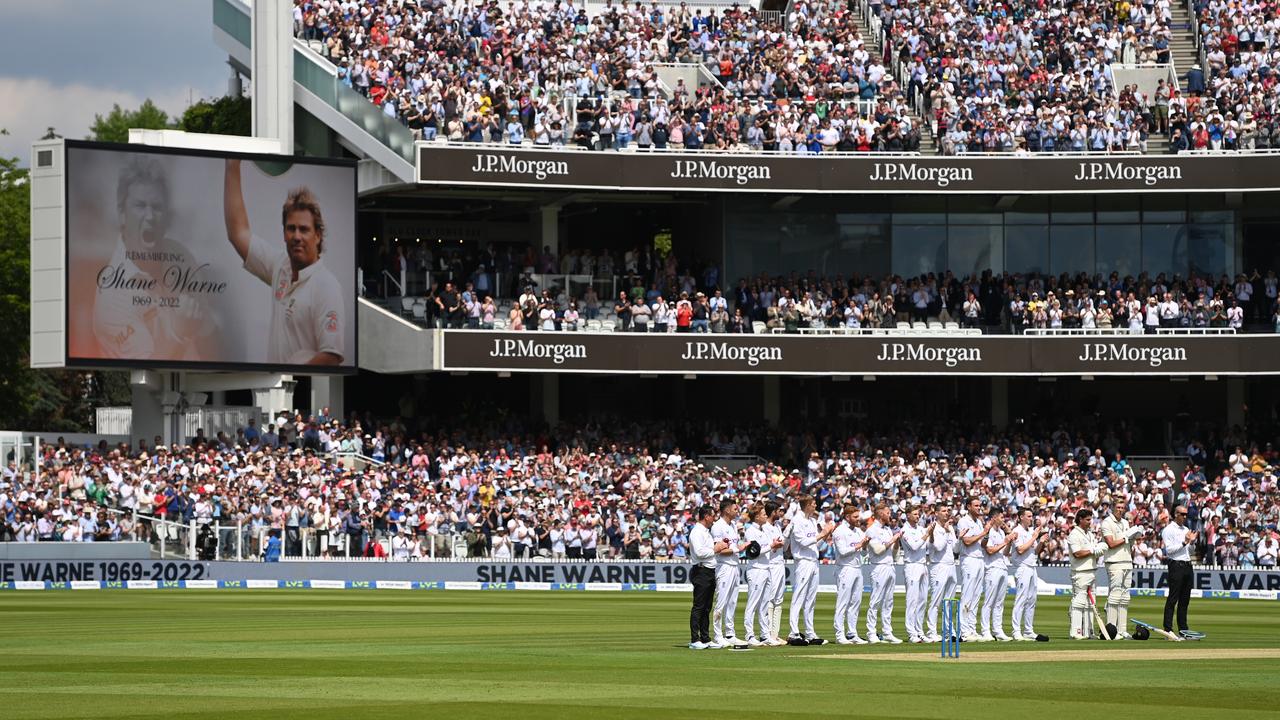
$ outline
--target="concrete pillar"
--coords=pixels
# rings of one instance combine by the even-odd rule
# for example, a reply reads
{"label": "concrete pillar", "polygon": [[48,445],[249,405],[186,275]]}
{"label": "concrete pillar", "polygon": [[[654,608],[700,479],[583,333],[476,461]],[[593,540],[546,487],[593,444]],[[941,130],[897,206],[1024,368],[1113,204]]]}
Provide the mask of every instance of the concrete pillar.
{"label": "concrete pillar", "polygon": [[763,380],[763,419],[769,427],[777,427],[780,422],[780,376],[765,376]]}
{"label": "concrete pillar", "polygon": [[991,423],[994,429],[998,431],[1007,427],[1009,422],[1009,379],[1005,377],[992,377],[991,382]]}
{"label": "concrete pillar", "polygon": [[[165,436],[167,423],[161,401],[163,387],[159,387],[153,383],[141,382],[130,382],[132,411],[131,422],[130,443],[136,449],[140,440],[145,440],[150,449],[153,440],[156,435]],[[159,376],[159,373],[144,373],[148,375]],[[140,373],[134,373],[135,377]]]}
{"label": "concrete pillar", "polygon": [[1230,428],[1238,425],[1243,427],[1245,420],[1244,406],[1245,402],[1245,378],[1234,377],[1226,379],[1226,394],[1227,400],[1226,415],[1227,427]]}
{"label": "concrete pillar", "polygon": [[330,408],[329,417],[345,419],[344,390],[345,377],[338,375],[326,376],[311,376],[311,399],[310,406],[313,413],[318,415],[324,407]]}
{"label": "concrete pillar", "polygon": [[561,254],[559,220],[560,207],[553,205],[541,207],[541,241],[537,249],[540,253],[544,247],[550,247],[552,252],[559,258]]}
{"label": "concrete pillar", "polygon": [[531,378],[529,389],[531,417],[540,419],[550,426],[556,426],[560,420],[559,376],[552,374],[540,376]]}
{"label": "concrete pillar", "polygon": [[252,132],[255,137],[279,138],[282,154],[292,154],[294,147],[293,78],[294,72],[293,49],[292,4],[289,0],[255,0],[252,4],[252,46],[251,55],[252,91]]}
{"label": "concrete pillar", "polygon": [[282,411],[291,411],[295,409],[293,398],[296,382],[291,375],[282,375],[279,383],[273,386],[261,386],[252,388],[254,404],[263,415],[270,418],[274,418]]}

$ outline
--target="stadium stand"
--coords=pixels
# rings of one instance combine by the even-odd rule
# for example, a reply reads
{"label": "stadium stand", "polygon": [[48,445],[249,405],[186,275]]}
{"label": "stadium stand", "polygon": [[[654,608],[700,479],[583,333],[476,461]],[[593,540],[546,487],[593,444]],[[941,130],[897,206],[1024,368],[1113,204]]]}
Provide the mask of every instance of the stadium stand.
{"label": "stadium stand", "polygon": [[[690,509],[719,497],[753,498],[815,493],[827,514],[849,501],[867,507],[881,501],[903,510],[909,502],[953,503],[974,494],[993,504],[1035,507],[1052,514],[1056,538],[1041,555],[1045,563],[1064,560],[1063,542],[1075,510],[1125,497],[1137,523],[1149,526],[1175,504],[1190,504],[1192,527],[1204,530],[1197,552],[1207,563],[1263,565],[1255,550],[1280,518],[1275,447],[1249,440],[1261,430],[1233,428],[1222,434],[1209,423],[1186,425],[1172,440],[1187,461],[1186,470],[1133,468],[1121,450],[1132,431],[1124,422],[1085,421],[1054,427],[1023,426],[1002,435],[972,424],[868,426],[846,436],[816,435],[803,428],[775,430],[682,422],[650,426],[611,417],[553,428],[523,428],[490,418],[434,434],[411,431],[401,420],[383,423],[285,414],[265,429],[250,425],[230,436],[196,437],[183,446],[77,448],[61,442],[46,446],[38,480],[10,465],[0,477],[1,534],[8,540],[106,541],[134,537],[163,541],[173,526],[219,528],[220,554],[257,555],[265,532],[280,530],[288,555],[394,555],[401,558],[458,553],[499,558],[526,555],[583,556],[582,549],[595,547],[600,557],[684,558]],[[730,471],[700,458],[717,452],[754,458],[740,470]],[[1158,535],[1139,543],[1140,562],[1157,560]]]}
{"label": "stadium stand", "polygon": [[[548,269],[564,269],[564,275],[525,274],[551,282],[544,290],[527,283],[515,298],[499,300],[491,288],[502,286],[482,264],[459,285],[447,281],[430,297],[392,298],[388,309],[422,325],[453,328],[746,333],[933,329],[1020,333],[1027,330],[1091,330],[1141,333],[1170,332],[1274,332],[1280,325],[1279,280],[1274,270],[1214,278],[1210,275],[1091,274],[993,273],[961,277],[948,270],[915,277],[799,274],[739,278],[735,287],[723,289],[707,273],[669,263],[657,268],[630,250],[617,265],[607,252],[567,255],[563,266],[550,257]],[[599,278],[620,294],[610,299],[594,289]],[[577,284],[564,281],[585,276]],[[602,276],[596,264],[607,267]]]}
{"label": "stadium stand", "polygon": [[295,0],[295,33],[336,66],[339,78],[425,139],[606,149],[663,148],[812,152],[918,151],[923,153],[1078,152],[1140,153],[1271,148],[1280,140],[1270,88],[1276,80],[1270,42],[1275,23],[1259,7],[1198,1],[1193,10],[1173,0],[1069,3],[1056,0],[1037,6],[976,3],[791,2],[782,13],[737,6],[699,7],[621,2],[588,8],[567,2],[472,3],[408,0],[358,4],[327,0]]}

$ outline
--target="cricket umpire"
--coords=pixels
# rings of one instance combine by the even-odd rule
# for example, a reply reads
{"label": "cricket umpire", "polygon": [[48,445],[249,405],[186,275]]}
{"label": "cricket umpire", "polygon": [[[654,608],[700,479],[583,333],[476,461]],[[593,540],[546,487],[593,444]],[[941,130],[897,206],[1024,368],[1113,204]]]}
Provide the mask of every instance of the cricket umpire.
{"label": "cricket umpire", "polygon": [[1191,545],[1195,543],[1199,533],[1190,530],[1187,526],[1187,507],[1180,505],[1175,508],[1173,518],[1162,530],[1163,548],[1168,567],[1168,592],[1164,611],[1163,626],[1166,631],[1172,631],[1175,612],[1179,631],[1188,630],[1187,613],[1193,580],[1190,552]]}
{"label": "cricket umpire", "polygon": [[690,573],[690,581],[692,585],[693,599],[690,617],[691,649],[700,650],[710,648],[710,620],[715,583],[716,544],[711,535],[710,529],[717,515],[715,508],[709,505],[703,505],[696,512],[696,522],[690,532],[690,552],[693,563]]}

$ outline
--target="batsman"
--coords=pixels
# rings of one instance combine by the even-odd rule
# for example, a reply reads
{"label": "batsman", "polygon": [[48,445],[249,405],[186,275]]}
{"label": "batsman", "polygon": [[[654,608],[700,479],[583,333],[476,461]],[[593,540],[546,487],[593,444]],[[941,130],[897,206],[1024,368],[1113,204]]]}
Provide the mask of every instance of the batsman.
{"label": "batsman", "polygon": [[1130,591],[1133,581],[1132,575],[1133,561],[1132,548],[1134,539],[1145,533],[1143,526],[1131,526],[1126,516],[1127,498],[1115,497],[1110,512],[1100,528],[1103,541],[1107,547],[1103,557],[1108,578],[1109,589],[1106,610],[1106,621],[1119,629],[1121,637],[1130,637],[1125,631],[1128,626],[1128,608],[1130,601]]}
{"label": "batsman", "polygon": [[1095,579],[1095,574],[1098,560],[1106,550],[1106,544],[1098,540],[1092,529],[1092,511],[1087,508],[1082,508],[1075,513],[1075,525],[1068,537],[1068,549],[1070,553],[1072,596],[1070,607],[1070,636],[1074,639],[1090,639],[1093,635],[1092,620],[1090,616],[1090,592]]}

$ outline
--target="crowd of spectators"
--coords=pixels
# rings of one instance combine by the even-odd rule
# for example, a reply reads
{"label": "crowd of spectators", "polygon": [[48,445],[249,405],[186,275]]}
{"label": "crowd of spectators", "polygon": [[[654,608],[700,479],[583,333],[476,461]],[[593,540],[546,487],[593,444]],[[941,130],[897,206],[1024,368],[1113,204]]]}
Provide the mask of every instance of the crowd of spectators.
{"label": "crowd of spectators", "polygon": [[[1146,152],[1151,134],[1168,135],[1171,150],[1280,148],[1276,106],[1276,20],[1258,3],[1197,0],[1194,7],[1206,68],[1195,65],[1181,78],[1144,93],[1135,83],[1117,87],[1112,66],[1168,64],[1175,31],[1170,0],[1052,0],[1036,5],[1011,5],[994,0],[866,3],[882,37],[870,47],[849,3],[797,0],[786,16],[736,6],[702,9],[631,2],[607,3],[593,16],[569,0],[471,2],[467,0],[294,0],[294,34],[311,42],[336,66],[339,79],[424,139],[615,149],[628,147],[799,152],[917,151],[924,129],[911,109],[918,106],[932,123],[943,152]],[[669,87],[660,79],[656,64],[701,63],[717,82]]]}
{"label": "crowd of spectators", "polygon": [[[1091,329],[1152,333],[1160,329],[1221,329],[1241,332],[1265,327],[1280,332],[1280,280],[1274,270],[1214,276],[1206,274],[1103,274],[984,273],[961,277],[950,271],[914,276],[819,276],[815,272],[741,278],[733,289],[721,289],[714,265],[703,266],[701,274],[679,267],[673,255],[658,263],[638,251],[630,251],[618,267],[600,265],[621,288],[613,299],[602,298],[591,285],[580,298],[561,286],[542,288],[526,285],[511,304],[501,303],[472,283],[445,284],[433,299],[431,322],[454,328],[536,330],[582,330],[588,321],[604,317],[612,329],[630,332],[800,332],[803,328],[838,329],[890,328],[921,323],[952,323],[989,332],[1021,333],[1028,329]],[[562,267],[578,268],[575,252]]]}
{"label": "crowd of spectators", "polygon": [[[687,556],[687,530],[694,507],[730,495],[744,502],[814,493],[827,517],[846,502],[868,507],[884,501],[900,515],[911,503],[958,505],[973,495],[992,506],[1030,507],[1051,519],[1054,533],[1040,560],[1064,561],[1063,543],[1076,510],[1122,498],[1137,523],[1158,528],[1174,504],[1188,504],[1192,526],[1203,531],[1198,555],[1208,561],[1255,566],[1274,566],[1276,558],[1259,550],[1274,533],[1280,505],[1275,469],[1277,450],[1235,427],[1223,436],[1190,425],[1173,440],[1190,460],[1185,470],[1136,470],[1122,453],[1135,434],[1124,422],[1102,424],[1092,420],[1054,426],[1019,425],[1004,433],[970,423],[945,425],[904,424],[825,435],[757,427],[702,425],[691,422],[644,424],[618,418],[531,430],[499,415],[433,432],[413,432],[400,420],[382,423],[353,416],[345,422],[321,415],[282,414],[263,427],[251,423],[231,436],[195,437],[188,444],[77,448],[61,442],[46,446],[39,477],[10,463],[0,477],[3,540],[105,541],[133,537],[160,539],[174,527],[151,517],[212,530],[217,555],[225,557],[239,549],[255,556],[271,549],[262,539],[274,534],[283,553],[326,556],[371,555],[404,559],[461,552],[474,556],[628,557],[678,560]],[[761,458],[734,473],[703,459],[711,453],[749,454]],[[1140,561],[1158,561],[1158,533],[1138,544]],[[333,453],[359,453],[376,461],[368,466],[346,461]]]}
{"label": "crowd of spectators", "polygon": [[1194,0],[1193,5],[1206,67],[1194,66],[1188,76],[1188,96],[1177,114],[1182,123],[1174,125],[1175,142],[1195,148],[1227,149],[1280,148],[1280,115],[1277,111],[1277,62],[1280,58],[1275,40],[1280,24],[1272,7],[1258,2],[1226,2],[1222,0]]}
{"label": "crowd of spectators", "polygon": [[[594,149],[649,148],[745,150],[795,152],[913,151],[919,148],[921,128],[908,110],[906,96],[879,58],[869,54],[853,14],[841,3],[797,2],[790,18],[772,17],[741,6],[707,10],[633,2],[609,3],[593,18],[572,2],[469,3],[458,0],[400,0],[363,4],[333,0],[294,0],[295,34],[321,44],[323,53],[337,66],[338,79],[408,126],[420,139],[544,145],[575,144]],[[716,80],[693,88],[678,80],[672,88],[659,79],[655,63],[702,63]]]}

